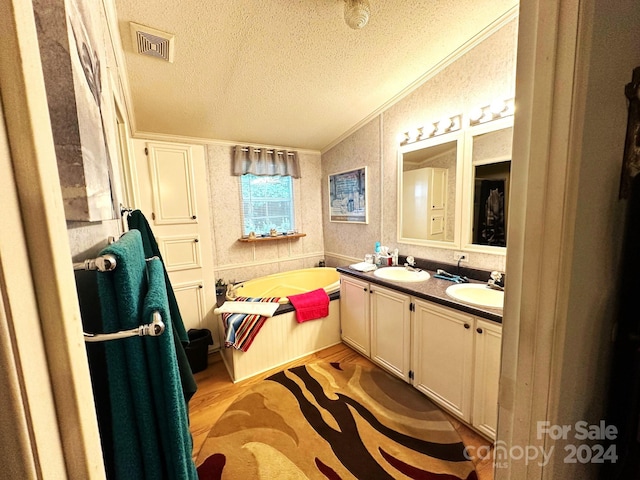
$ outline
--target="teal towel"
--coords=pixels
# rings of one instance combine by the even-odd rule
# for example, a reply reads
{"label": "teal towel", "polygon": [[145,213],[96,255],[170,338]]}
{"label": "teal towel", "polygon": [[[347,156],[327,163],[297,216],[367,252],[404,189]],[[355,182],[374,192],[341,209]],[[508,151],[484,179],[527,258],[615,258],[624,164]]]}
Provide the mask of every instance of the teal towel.
{"label": "teal towel", "polygon": [[[140,210],[135,210],[129,214],[127,221],[129,229],[135,229],[140,231],[143,246],[144,250],[145,258],[150,258],[156,256],[162,260],[159,248],[151,228],[146,218]],[[188,335],[186,331],[168,275],[165,268],[165,282],[167,286],[167,292],[171,314],[174,324],[180,339],[185,345],[189,343]]]}
{"label": "teal towel", "polygon": [[[133,230],[124,234],[118,241],[104,249],[101,253],[115,255],[117,262],[116,270],[98,274],[98,285],[104,329],[108,332],[130,329],[152,321],[152,311],[159,310],[167,327],[160,337],[133,337],[105,342],[110,402],[111,404],[115,479],[195,479],[195,468],[191,463],[191,443],[185,404],[181,394],[176,395],[176,380],[179,376],[175,354],[174,342],[163,275],[153,268],[148,274],[140,232]],[[164,303],[158,300],[158,291],[164,291]]]}
{"label": "teal towel", "polygon": [[164,267],[160,259],[155,259],[148,262],[147,267],[149,278],[149,289],[144,301],[143,314],[144,318],[152,318],[154,312],[159,311],[165,323],[165,332],[159,337],[145,337],[144,341],[146,345],[151,377],[153,407],[159,428],[162,456],[166,461],[166,479],[197,479],[197,473],[192,458],[192,442],[186,405],[183,398],[182,388],[174,345],[174,339],[164,277]]}
{"label": "teal towel", "polygon": [[[104,342],[112,417],[114,464],[115,475],[117,479],[136,478],[151,478],[162,473],[159,468],[153,469],[153,464],[146,456],[146,439],[150,437],[152,441],[157,435],[150,411],[146,411],[137,398],[139,392],[149,392],[150,385],[141,351],[141,343],[139,338],[131,338]],[[101,272],[97,278],[104,332],[109,333],[138,327],[142,313],[142,307],[147,288],[146,265],[139,232],[131,231],[123,235],[119,240],[102,250],[101,255],[110,254],[116,256],[117,266],[113,272]]]}
{"label": "teal towel", "polygon": [[170,280],[162,259],[159,248],[150,226],[145,217],[140,210],[134,210],[128,217],[128,225],[130,229],[134,229],[140,232],[146,259],[157,256],[162,262],[172,322],[174,337],[179,338],[181,342],[175,342],[176,354],[184,398],[188,408],[188,403],[197,390],[197,386],[185,351],[184,346],[188,345],[189,341]]}

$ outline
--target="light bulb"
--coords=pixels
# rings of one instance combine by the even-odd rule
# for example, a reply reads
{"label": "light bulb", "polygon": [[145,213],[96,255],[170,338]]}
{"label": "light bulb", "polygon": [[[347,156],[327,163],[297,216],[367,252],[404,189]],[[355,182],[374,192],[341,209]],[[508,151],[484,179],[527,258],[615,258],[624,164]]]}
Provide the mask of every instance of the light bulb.
{"label": "light bulb", "polygon": [[506,105],[504,101],[500,100],[495,100],[490,106],[490,110],[493,115],[498,115],[502,113],[506,108]]}
{"label": "light bulb", "polygon": [[474,109],[470,112],[469,117],[471,121],[476,122],[480,121],[483,115],[483,109],[478,107]]}
{"label": "light bulb", "polygon": [[460,129],[461,127],[461,119],[460,115],[455,115],[457,116],[451,117],[452,124],[451,122],[451,125],[450,130],[455,131]]}
{"label": "light bulb", "polygon": [[424,127],[423,128],[423,136],[428,137],[432,136],[435,132],[436,131],[436,127],[435,123],[431,123]]}
{"label": "light bulb", "polygon": [[422,135],[422,127],[421,127],[410,130],[409,135],[409,140],[410,142],[414,142],[418,140]]}
{"label": "light bulb", "polygon": [[444,117],[439,121],[438,126],[438,130],[441,134],[442,133],[446,132],[452,126],[452,122],[451,118],[447,117]]}
{"label": "light bulb", "polygon": [[402,144],[408,142],[409,140],[409,132],[402,132],[404,133],[400,133],[397,135],[397,139],[398,143]]}
{"label": "light bulb", "polygon": [[503,111],[503,116],[509,116],[514,114],[515,110],[515,104],[514,99],[511,99],[506,102],[506,108],[504,112]]}

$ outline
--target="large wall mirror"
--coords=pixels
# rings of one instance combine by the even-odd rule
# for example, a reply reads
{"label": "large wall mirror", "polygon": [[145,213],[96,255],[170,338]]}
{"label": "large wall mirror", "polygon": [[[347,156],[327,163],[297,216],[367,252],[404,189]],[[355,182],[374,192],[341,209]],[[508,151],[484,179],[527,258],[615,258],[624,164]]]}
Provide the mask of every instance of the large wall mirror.
{"label": "large wall mirror", "polygon": [[463,156],[462,141],[463,136],[459,131],[401,147],[399,152],[398,175],[398,241],[402,243],[441,246],[447,245],[452,246],[456,245],[460,236],[459,223],[461,172]]}
{"label": "large wall mirror", "polygon": [[403,243],[465,250],[504,255],[506,253],[509,198],[512,192],[510,178],[512,155],[513,116],[496,118],[496,114],[483,124],[481,120],[458,131],[402,145],[399,150],[398,173],[398,242]]}
{"label": "large wall mirror", "polygon": [[465,164],[467,173],[464,190],[465,191],[463,223],[463,249],[468,250],[483,251],[495,253],[502,253],[506,252],[507,240],[508,208],[510,192],[510,180],[513,130],[512,125],[512,117],[486,124],[470,127],[465,137]]}

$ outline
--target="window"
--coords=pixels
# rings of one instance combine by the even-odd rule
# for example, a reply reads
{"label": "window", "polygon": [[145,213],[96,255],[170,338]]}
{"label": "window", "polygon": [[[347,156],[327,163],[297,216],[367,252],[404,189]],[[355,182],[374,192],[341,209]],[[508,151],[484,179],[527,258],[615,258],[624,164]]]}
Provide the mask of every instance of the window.
{"label": "window", "polygon": [[241,175],[242,210],[243,214],[243,235],[247,235],[253,231],[257,235],[269,235],[271,229],[275,229],[280,233],[294,230],[294,211],[292,185],[291,176],[257,176],[250,174]]}

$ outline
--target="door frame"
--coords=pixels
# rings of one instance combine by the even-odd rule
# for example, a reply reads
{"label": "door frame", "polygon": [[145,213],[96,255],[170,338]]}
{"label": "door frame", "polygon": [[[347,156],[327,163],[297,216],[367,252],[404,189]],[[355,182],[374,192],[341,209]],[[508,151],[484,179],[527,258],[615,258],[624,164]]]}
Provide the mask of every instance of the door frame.
{"label": "door frame", "polygon": [[104,467],[77,297],[49,114],[32,2],[23,0],[0,1],[0,91],[4,124],[0,124],[0,175],[2,234],[0,238],[0,287],[3,303],[0,316],[3,326],[0,341],[3,346],[0,387],[8,389],[2,397],[3,419],[7,419],[14,435],[1,437],[3,455],[11,458],[10,467],[21,478],[74,478],[105,479]]}

